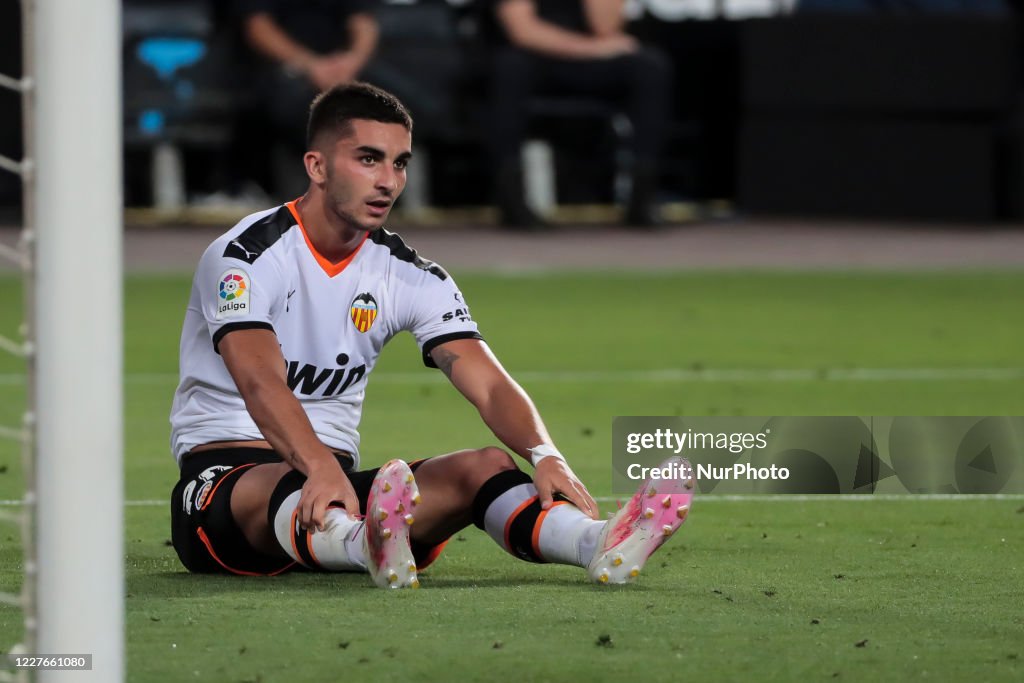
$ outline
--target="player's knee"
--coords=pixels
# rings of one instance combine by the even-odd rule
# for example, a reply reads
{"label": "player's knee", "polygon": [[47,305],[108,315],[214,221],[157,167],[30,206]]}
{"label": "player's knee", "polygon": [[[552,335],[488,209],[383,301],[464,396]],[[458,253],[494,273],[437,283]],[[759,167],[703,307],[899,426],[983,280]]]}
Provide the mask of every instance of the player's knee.
{"label": "player's knee", "polygon": [[485,470],[491,475],[506,470],[519,469],[513,457],[502,448],[491,446],[477,450],[478,469]]}
{"label": "player's knee", "polygon": [[512,456],[503,449],[496,447],[486,447],[463,452],[464,456],[459,461],[460,489],[466,491],[476,491],[487,481],[500,472],[518,469]]}

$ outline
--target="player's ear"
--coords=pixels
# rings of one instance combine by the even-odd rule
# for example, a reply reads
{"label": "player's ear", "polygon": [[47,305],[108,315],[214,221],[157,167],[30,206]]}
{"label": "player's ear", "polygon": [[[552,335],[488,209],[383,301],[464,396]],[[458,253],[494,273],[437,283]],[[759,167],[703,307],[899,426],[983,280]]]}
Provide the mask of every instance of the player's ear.
{"label": "player's ear", "polygon": [[312,182],[317,183],[322,183],[326,181],[327,174],[325,165],[326,161],[325,157],[320,151],[314,150],[308,150],[305,154],[303,159],[307,173]]}

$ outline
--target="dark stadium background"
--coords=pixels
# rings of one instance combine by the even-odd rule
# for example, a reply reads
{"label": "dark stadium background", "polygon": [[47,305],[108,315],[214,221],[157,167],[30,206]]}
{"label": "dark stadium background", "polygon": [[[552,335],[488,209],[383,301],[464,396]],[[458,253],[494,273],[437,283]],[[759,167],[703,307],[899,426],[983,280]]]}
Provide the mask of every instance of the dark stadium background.
{"label": "dark stadium background", "polygon": [[[1021,93],[1020,2],[1006,2],[1003,15],[934,10],[952,2],[864,0],[870,12],[827,14],[807,10],[829,2],[799,2],[795,13],[763,18],[731,19],[725,16],[736,3],[716,2],[710,17],[667,20],[666,3],[638,2],[641,17],[632,23],[631,32],[669,52],[676,70],[673,121],[660,183],[665,199],[686,201],[727,200],[742,213],[976,222],[1015,221],[1024,217],[1024,103]],[[391,19],[383,24],[379,59],[402,60],[401,52],[414,42],[422,54],[463,55],[456,85],[437,94],[450,99],[460,134],[424,132],[418,139],[430,149],[433,205],[488,204],[488,172],[477,132],[484,75],[474,72],[482,45],[473,28],[478,10],[472,1],[381,3]],[[125,0],[125,10],[166,5],[180,13],[204,17],[196,34],[211,46],[209,57],[181,77],[192,81],[202,105],[181,114],[180,125],[166,134],[182,139],[189,195],[211,193],[237,182],[239,167],[259,170],[263,160],[249,157],[255,132],[246,128],[236,63],[238,47],[225,0]],[[563,203],[609,203],[615,152],[604,122],[552,118],[535,122],[555,144],[559,200]],[[153,199],[147,183],[149,154],[157,138],[138,134],[131,111],[126,111],[126,204],[146,207]],[[390,40],[389,31],[407,32],[400,18],[432,3],[448,7],[457,26],[457,45],[424,45],[430,38]],[[20,72],[19,2],[0,3],[0,73]],[[0,154],[20,156],[20,104],[14,92],[0,91]],[[0,212],[16,217],[21,191],[13,175],[0,174]],[[125,107],[131,110],[145,79],[126,48]],[[424,78],[437,77],[439,65],[420,60]],[[679,16],[703,3],[675,3]],[[782,7],[788,3],[765,0],[764,5]]]}

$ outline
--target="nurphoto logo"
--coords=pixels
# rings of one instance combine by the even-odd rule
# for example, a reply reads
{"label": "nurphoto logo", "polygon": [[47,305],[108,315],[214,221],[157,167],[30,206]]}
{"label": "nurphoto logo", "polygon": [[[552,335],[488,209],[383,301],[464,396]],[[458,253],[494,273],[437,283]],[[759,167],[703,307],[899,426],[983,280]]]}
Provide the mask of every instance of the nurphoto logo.
{"label": "nurphoto logo", "polygon": [[631,480],[661,479],[676,479],[685,480],[695,474],[698,480],[711,480],[715,481],[744,479],[749,480],[787,480],[791,474],[787,467],[779,467],[773,464],[768,467],[754,467],[748,464],[740,463],[727,467],[716,467],[709,464],[698,464],[694,469],[684,464],[670,463],[660,467],[645,467],[638,463],[632,463],[627,468],[627,475]]}

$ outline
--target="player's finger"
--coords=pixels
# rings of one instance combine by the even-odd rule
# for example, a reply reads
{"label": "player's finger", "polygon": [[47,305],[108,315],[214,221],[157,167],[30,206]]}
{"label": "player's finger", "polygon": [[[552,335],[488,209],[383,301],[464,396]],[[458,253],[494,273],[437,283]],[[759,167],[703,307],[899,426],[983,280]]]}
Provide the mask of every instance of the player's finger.
{"label": "player's finger", "polygon": [[306,529],[310,528],[313,508],[313,497],[303,488],[298,505],[298,520],[301,528]]}
{"label": "player's finger", "polygon": [[565,486],[563,494],[578,508],[590,517],[594,518],[595,512],[590,501],[575,485]]}
{"label": "player's finger", "polygon": [[350,517],[357,520],[361,513],[359,501],[354,491],[350,486],[343,499],[344,506]]}
{"label": "player's finger", "polygon": [[582,503],[580,507],[583,511],[587,512],[591,517],[595,517],[597,510],[597,504],[586,488],[579,480],[574,478],[570,482],[574,492]]}
{"label": "player's finger", "polygon": [[[303,488],[301,497],[299,503],[299,511],[298,520],[300,525],[303,529],[316,531],[320,529],[320,525],[325,514],[324,506],[321,499],[325,498],[319,490]],[[321,510],[319,520],[317,517],[318,508]]]}
{"label": "player's finger", "polygon": [[311,527],[318,531],[323,531],[327,507],[329,502],[328,497],[322,496],[318,496],[314,501],[310,521]]}
{"label": "player's finger", "polygon": [[577,480],[571,479],[567,481],[562,493],[578,508],[593,519],[597,519],[597,505],[584,486]]}
{"label": "player's finger", "polygon": [[599,511],[597,502],[581,484],[577,484],[577,485],[581,492],[581,496],[588,507],[584,510],[593,519],[599,519]]}
{"label": "player's finger", "polygon": [[554,487],[545,480],[540,481],[535,481],[535,486],[538,492],[538,497],[542,510],[548,510],[551,506],[553,502],[553,495]]}

